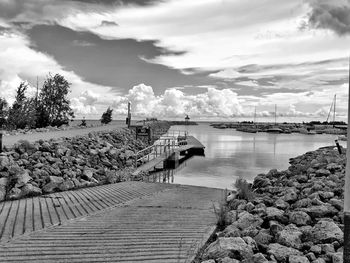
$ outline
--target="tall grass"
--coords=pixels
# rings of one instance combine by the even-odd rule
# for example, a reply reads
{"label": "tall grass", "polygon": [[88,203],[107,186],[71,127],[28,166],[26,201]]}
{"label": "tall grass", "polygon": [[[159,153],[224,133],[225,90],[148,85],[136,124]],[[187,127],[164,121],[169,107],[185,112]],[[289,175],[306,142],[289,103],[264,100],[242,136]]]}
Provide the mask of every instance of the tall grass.
{"label": "tall grass", "polygon": [[227,223],[227,214],[229,211],[229,209],[227,203],[227,189],[225,189],[222,194],[221,199],[219,202],[219,206],[217,207],[213,204],[214,213],[215,213],[217,220],[217,226],[219,230],[220,231],[224,229],[226,227]]}
{"label": "tall grass", "polygon": [[252,201],[253,200],[255,196],[251,186],[245,179],[239,178],[235,181],[234,185],[237,190],[237,195],[235,196],[239,199],[243,199],[248,201]]}

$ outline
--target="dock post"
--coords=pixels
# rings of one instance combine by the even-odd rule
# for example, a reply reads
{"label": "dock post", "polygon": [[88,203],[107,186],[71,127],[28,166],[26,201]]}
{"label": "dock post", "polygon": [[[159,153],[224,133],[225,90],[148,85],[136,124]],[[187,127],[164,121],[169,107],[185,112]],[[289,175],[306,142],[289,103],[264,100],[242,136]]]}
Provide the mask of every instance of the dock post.
{"label": "dock post", "polygon": [[2,152],[3,144],[2,142],[3,138],[3,132],[4,131],[0,130],[0,154]]}
{"label": "dock post", "polygon": [[340,146],[338,140],[335,140],[335,141],[339,154],[342,154],[342,151]]}

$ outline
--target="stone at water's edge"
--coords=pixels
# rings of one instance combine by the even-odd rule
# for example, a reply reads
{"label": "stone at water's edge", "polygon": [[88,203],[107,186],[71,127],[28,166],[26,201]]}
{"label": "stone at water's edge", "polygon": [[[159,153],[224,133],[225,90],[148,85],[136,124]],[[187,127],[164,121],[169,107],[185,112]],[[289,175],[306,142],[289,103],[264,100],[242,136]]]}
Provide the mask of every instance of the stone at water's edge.
{"label": "stone at water's edge", "polygon": [[[228,220],[229,225],[222,232],[218,233],[218,240],[223,237],[240,239],[251,238],[256,242],[258,248],[254,249],[252,257],[242,262],[314,263],[325,263],[342,262],[342,255],[344,238],[343,229],[343,196],[346,156],[338,153],[336,149],[324,148],[290,159],[291,166],[285,171],[272,170],[266,174],[260,174],[254,179],[253,188],[255,195],[251,201],[234,199],[229,201],[229,206],[236,209],[228,213],[235,216]],[[221,263],[224,257],[219,254],[212,253],[213,259]],[[231,259],[241,260],[241,257],[231,251],[228,255]],[[207,248],[215,248],[220,251],[217,240]]]}

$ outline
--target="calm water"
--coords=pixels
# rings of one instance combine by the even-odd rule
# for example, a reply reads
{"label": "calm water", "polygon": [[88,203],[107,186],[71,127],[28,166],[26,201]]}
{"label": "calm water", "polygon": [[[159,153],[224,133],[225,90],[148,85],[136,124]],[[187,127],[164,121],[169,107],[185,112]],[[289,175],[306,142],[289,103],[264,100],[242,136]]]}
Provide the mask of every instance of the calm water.
{"label": "calm water", "polygon": [[241,177],[251,182],[258,173],[265,173],[274,168],[281,170],[288,168],[289,164],[288,159],[323,146],[334,145],[334,140],[338,137],[335,135],[314,135],[292,134],[245,133],[229,129],[215,129],[206,124],[200,124],[197,126],[173,126],[170,130],[187,130],[189,134],[194,136],[205,145],[205,157],[196,156],[188,160],[177,169],[170,181],[176,183],[221,188],[232,188],[232,184],[236,178]]}

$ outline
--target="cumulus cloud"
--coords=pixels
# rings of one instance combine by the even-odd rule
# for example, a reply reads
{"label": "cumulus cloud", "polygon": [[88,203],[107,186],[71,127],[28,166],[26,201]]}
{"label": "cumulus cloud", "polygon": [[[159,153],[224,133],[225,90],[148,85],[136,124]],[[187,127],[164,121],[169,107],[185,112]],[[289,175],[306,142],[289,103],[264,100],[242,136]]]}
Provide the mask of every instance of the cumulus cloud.
{"label": "cumulus cloud", "polygon": [[345,35],[350,33],[350,1],[348,0],[326,1],[328,0],[309,0],[310,8],[311,6],[311,11],[309,15],[309,25],[316,28],[327,29],[331,30],[340,35]]}

